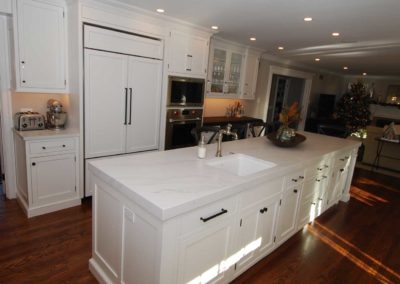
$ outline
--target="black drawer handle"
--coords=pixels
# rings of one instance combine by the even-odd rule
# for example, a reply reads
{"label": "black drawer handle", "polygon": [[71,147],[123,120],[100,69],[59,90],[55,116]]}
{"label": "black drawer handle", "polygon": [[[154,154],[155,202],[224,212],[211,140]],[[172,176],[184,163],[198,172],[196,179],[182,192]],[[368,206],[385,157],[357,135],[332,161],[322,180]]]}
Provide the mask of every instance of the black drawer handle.
{"label": "black drawer handle", "polygon": [[310,203],[313,205],[316,205],[316,203],[314,202]]}
{"label": "black drawer handle", "polygon": [[44,146],[41,148],[44,150],[47,148]]}
{"label": "black drawer handle", "polygon": [[340,161],[345,161],[344,157],[343,159],[340,159]]}
{"label": "black drawer handle", "polygon": [[299,176],[299,179],[304,179],[304,176]]}
{"label": "black drawer handle", "polygon": [[345,169],[340,169],[340,172],[343,172],[344,170]]}
{"label": "black drawer handle", "polygon": [[326,179],[328,177],[324,175],[324,176],[321,177],[324,179]]}
{"label": "black drawer handle", "polygon": [[260,213],[262,214],[268,211],[268,208],[264,207],[265,208],[260,209]]}
{"label": "black drawer handle", "polygon": [[204,222],[206,222],[219,216],[224,214],[228,212],[228,210],[222,208],[220,212],[216,214],[205,218],[201,217],[200,220]]}
{"label": "black drawer handle", "polygon": [[186,68],[186,71],[193,71],[189,68]]}
{"label": "black drawer handle", "polygon": [[329,168],[329,166],[328,165],[324,165],[325,168]]}
{"label": "black drawer handle", "polygon": [[36,166],[36,163],[34,162],[33,161],[32,166]]}
{"label": "black drawer handle", "polygon": [[299,180],[295,179],[292,179],[293,182],[297,182]]}
{"label": "black drawer handle", "polygon": [[320,179],[316,179],[317,183],[318,182],[322,181]]}
{"label": "black drawer handle", "polygon": [[348,158],[349,160],[349,156],[345,156],[346,161]]}
{"label": "black drawer handle", "polygon": [[318,198],[319,202],[320,201],[324,200],[322,198]]}
{"label": "black drawer handle", "polygon": [[318,171],[322,171],[324,169],[320,168],[317,168]]}
{"label": "black drawer handle", "polygon": [[65,147],[67,146],[63,144],[62,147],[66,148]]}
{"label": "black drawer handle", "polygon": [[294,189],[293,192],[296,193],[299,191],[296,189]]}

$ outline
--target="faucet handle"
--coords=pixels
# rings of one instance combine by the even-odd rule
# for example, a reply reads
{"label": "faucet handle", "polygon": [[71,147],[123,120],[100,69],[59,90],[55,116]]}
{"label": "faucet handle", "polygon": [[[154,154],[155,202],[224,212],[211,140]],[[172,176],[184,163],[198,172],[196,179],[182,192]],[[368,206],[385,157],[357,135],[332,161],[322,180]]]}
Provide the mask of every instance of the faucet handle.
{"label": "faucet handle", "polygon": [[232,124],[228,123],[226,127],[227,132],[231,132],[230,131],[232,127]]}

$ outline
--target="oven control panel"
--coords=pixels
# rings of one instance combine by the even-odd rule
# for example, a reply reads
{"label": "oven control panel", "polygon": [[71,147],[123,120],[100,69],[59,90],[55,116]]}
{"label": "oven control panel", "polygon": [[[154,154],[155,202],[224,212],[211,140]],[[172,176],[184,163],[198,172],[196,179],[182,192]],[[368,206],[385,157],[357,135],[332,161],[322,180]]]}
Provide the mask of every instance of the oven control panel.
{"label": "oven control panel", "polygon": [[183,120],[190,119],[197,119],[201,120],[202,119],[203,111],[202,109],[169,109],[167,112],[167,119],[175,119],[173,120],[179,119]]}

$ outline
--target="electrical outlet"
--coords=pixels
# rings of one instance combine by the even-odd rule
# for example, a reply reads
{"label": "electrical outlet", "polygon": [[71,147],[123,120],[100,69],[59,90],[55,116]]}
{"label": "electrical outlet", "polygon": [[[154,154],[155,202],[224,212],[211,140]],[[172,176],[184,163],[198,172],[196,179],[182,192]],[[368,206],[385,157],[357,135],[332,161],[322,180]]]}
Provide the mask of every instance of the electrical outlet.
{"label": "electrical outlet", "polygon": [[20,111],[23,112],[33,112],[33,109],[31,108],[21,108]]}

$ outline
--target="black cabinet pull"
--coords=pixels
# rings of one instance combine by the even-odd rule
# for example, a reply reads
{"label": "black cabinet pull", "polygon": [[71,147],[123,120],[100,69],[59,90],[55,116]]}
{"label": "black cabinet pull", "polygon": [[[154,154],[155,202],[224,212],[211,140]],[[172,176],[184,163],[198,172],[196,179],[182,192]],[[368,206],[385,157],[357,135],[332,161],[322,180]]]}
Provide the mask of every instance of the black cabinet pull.
{"label": "black cabinet pull", "polygon": [[345,161],[345,159],[343,158],[341,159],[339,160],[341,161]]}
{"label": "black cabinet pull", "polygon": [[193,55],[187,54],[187,57],[191,57],[190,58],[194,56],[191,56]]}
{"label": "black cabinet pull", "polygon": [[132,123],[132,102],[133,92],[132,88],[129,88],[130,92],[130,108],[129,121],[129,125],[133,124]]}
{"label": "black cabinet pull", "polygon": [[340,169],[340,172],[343,172],[344,170],[345,169]]}
{"label": "black cabinet pull", "polygon": [[23,79],[22,83],[26,83],[25,79],[24,81]]}
{"label": "black cabinet pull", "polygon": [[25,61],[21,61],[22,64],[25,64]]}
{"label": "black cabinet pull", "polygon": [[326,176],[322,176],[323,179],[326,179],[328,177]]}
{"label": "black cabinet pull", "polygon": [[299,180],[295,179],[292,179],[293,182],[297,182]]}
{"label": "black cabinet pull", "polygon": [[304,179],[304,176],[299,176],[299,179]]}
{"label": "black cabinet pull", "polygon": [[320,179],[316,179],[317,183],[318,182],[322,181]]}
{"label": "black cabinet pull", "polygon": [[324,165],[325,168],[329,168],[329,166],[328,165]]}
{"label": "black cabinet pull", "polygon": [[260,209],[260,213],[262,214],[268,211],[268,208],[264,207],[265,208]]}
{"label": "black cabinet pull", "polygon": [[228,212],[228,210],[222,208],[220,212],[215,214],[215,215],[210,216],[205,218],[201,217],[200,220],[204,222],[206,222],[219,216],[224,214]]}
{"label": "black cabinet pull", "polygon": [[67,146],[63,144],[62,147],[66,148],[65,147]]}
{"label": "black cabinet pull", "polygon": [[128,104],[127,99],[128,101],[128,88],[125,88],[125,112],[124,125],[127,125],[127,109],[128,105],[126,104]]}
{"label": "black cabinet pull", "polygon": [[322,168],[317,168],[318,171],[322,171]]}
{"label": "black cabinet pull", "polygon": [[186,71],[192,71],[191,68],[186,68]]}
{"label": "black cabinet pull", "polygon": [[299,191],[296,189],[294,189],[293,192],[296,193]]}
{"label": "black cabinet pull", "polygon": [[36,166],[36,163],[34,162],[33,161],[32,166]]}
{"label": "black cabinet pull", "polygon": [[44,146],[41,148],[44,150],[47,148]]}
{"label": "black cabinet pull", "polygon": [[314,202],[310,203],[313,205],[316,205],[316,203]]}

